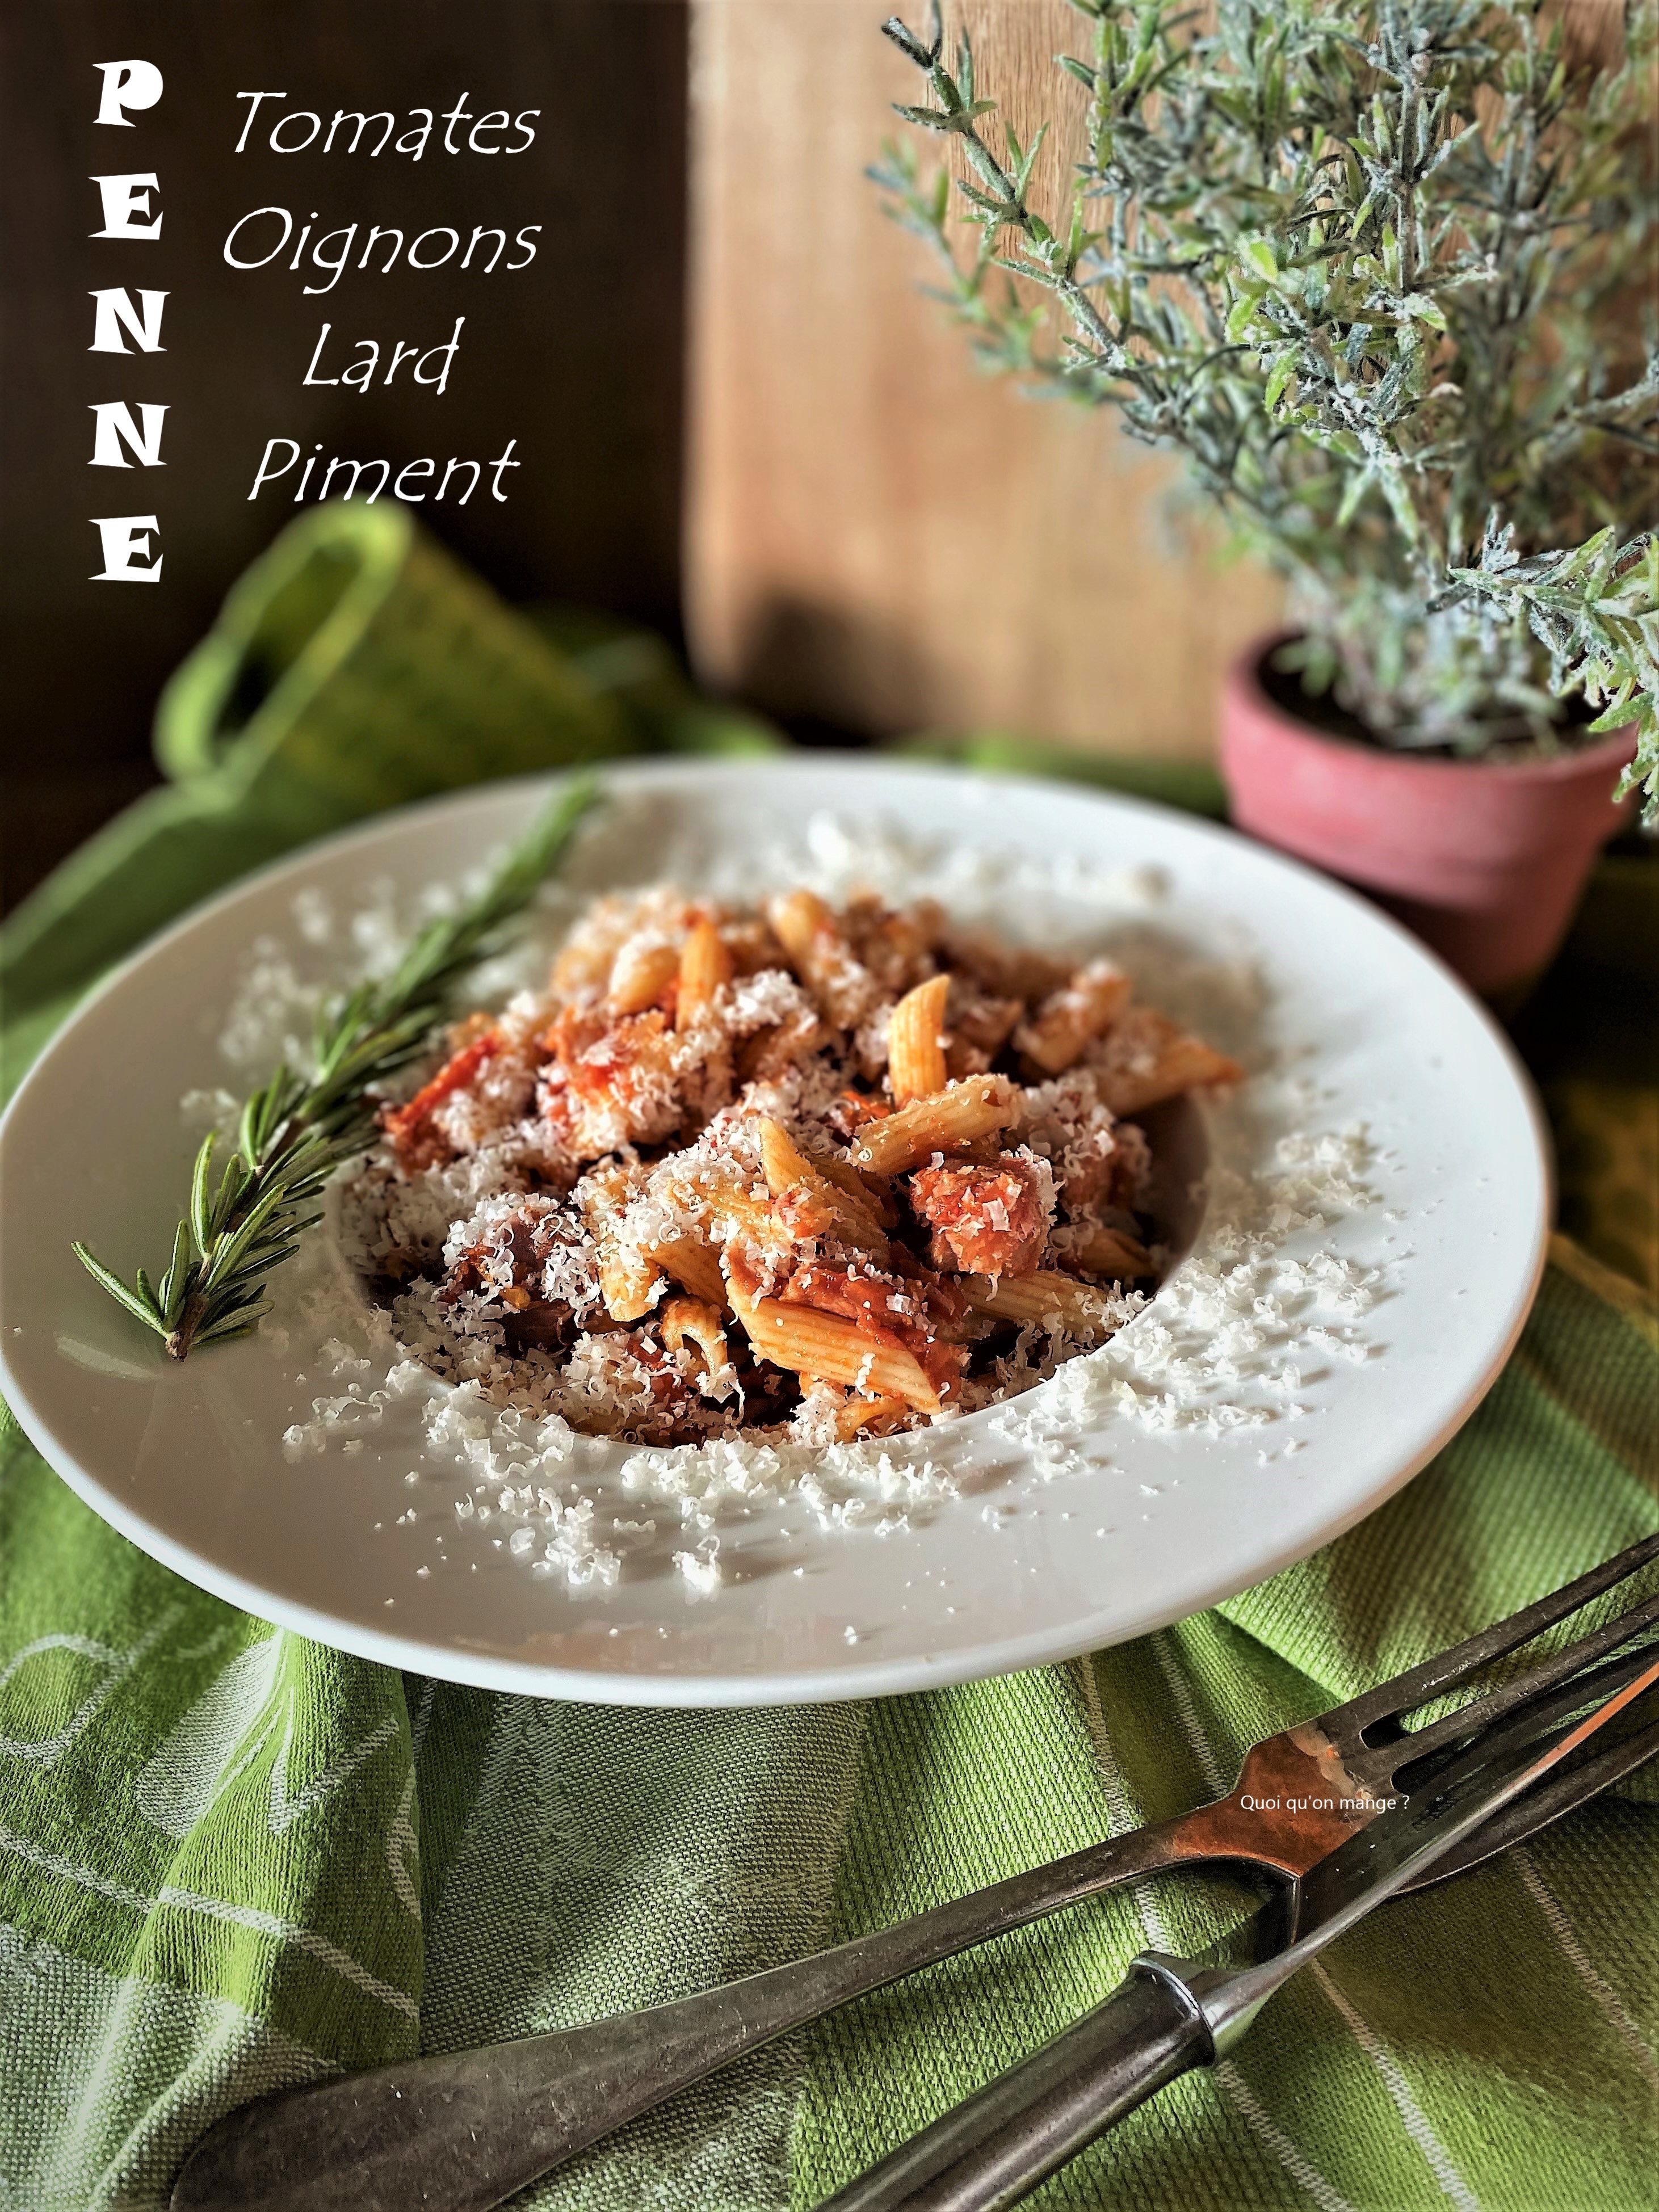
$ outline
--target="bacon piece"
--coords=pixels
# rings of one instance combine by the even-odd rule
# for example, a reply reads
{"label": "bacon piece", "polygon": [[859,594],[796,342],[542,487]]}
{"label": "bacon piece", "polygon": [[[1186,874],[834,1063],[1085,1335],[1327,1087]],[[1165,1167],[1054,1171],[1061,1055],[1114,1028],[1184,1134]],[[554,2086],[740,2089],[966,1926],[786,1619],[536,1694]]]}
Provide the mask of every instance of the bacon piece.
{"label": "bacon piece", "polygon": [[504,1042],[499,1032],[492,1028],[455,1053],[437,1074],[402,1107],[382,1110],[381,1125],[403,1170],[410,1174],[454,1158],[455,1149],[433,1123],[434,1112],[447,1099],[468,1085]]}
{"label": "bacon piece", "polygon": [[1053,1211],[1053,1181],[1039,1163],[1005,1153],[992,1164],[947,1164],[916,1170],[908,1188],[913,1210],[933,1231],[930,1256],[937,1267],[978,1275],[1023,1274],[1035,1270],[1041,1256]]}
{"label": "bacon piece", "polygon": [[686,1109],[672,1070],[672,1037],[659,1009],[613,1019],[589,1005],[566,1008],[543,1039],[554,1063],[544,1076],[540,1109],[556,1139],[574,1161],[594,1160],[625,1145],[657,1142],[679,1125]]}
{"label": "bacon piece", "polygon": [[445,1275],[437,1294],[443,1304],[453,1305],[465,1296],[482,1294],[502,1305],[503,1334],[509,1351],[520,1354],[534,1347],[551,1351],[567,1348],[576,1333],[572,1310],[563,1300],[548,1300],[540,1294],[544,1265],[556,1239],[557,1214],[549,1201],[532,1196],[508,1218],[501,1241],[477,1244],[461,1253]]}

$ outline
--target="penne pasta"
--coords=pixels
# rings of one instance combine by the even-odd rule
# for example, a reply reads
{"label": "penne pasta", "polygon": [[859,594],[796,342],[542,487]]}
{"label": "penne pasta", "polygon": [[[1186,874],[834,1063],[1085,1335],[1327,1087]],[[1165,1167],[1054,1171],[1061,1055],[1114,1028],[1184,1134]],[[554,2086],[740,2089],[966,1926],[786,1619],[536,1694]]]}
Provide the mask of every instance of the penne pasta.
{"label": "penne pasta", "polygon": [[601,1251],[597,1270],[604,1307],[612,1319],[625,1323],[642,1319],[655,1304],[664,1282],[664,1271],[651,1260],[607,1241]]}
{"label": "penne pasta", "polygon": [[867,1125],[851,1148],[852,1164],[890,1176],[902,1174],[929,1160],[934,1152],[951,1153],[978,1138],[1018,1124],[1021,1115],[1020,1094],[1007,1077],[983,1073],[952,1084],[933,1097],[914,1100],[882,1121]]}
{"label": "penne pasta", "polygon": [[715,1240],[723,1245],[735,1238],[744,1241],[763,1252],[782,1254],[795,1240],[777,1218],[771,1200],[743,1185],[732,1185],[708,1195],[708,1218]]}
{"label": "penne pasta", "polygon": [[1150,1008],[1137,1007],[1116,1024],[1091,1059],[1103,1103],[1119,1117],[1139,1113],[1196,1087],[1241,1080],[1244,1071],[1238,1063],[1180,1030],[1177,1024]]}
{"label": "penne pasta", "polygon": [[850,1395],[836,1413],[836,1431],[839,1441],[850,1442],[868,1429],[878,1428],[879,1433],[903,1420],[910,1408],[902,1397],[884,1395],[866,1396]]}
{"label": "penne pasta", "polygon": [[932,1413],[941,1411],[940,1399],[916,1358],[894,1339],[881,1337],[841,1316],[769,1297],[750,1298],[732,1279],[731,1298],[757,1355],[794,1373],[901,1399],[914,1410]]}
{"label": "penne pasta", "polygon": [[1109,1228],[1098,1226],[1072,1233],[1066,1241],[1065,1256],[1086,1272],[1127,1282],[1145,1279],[1154,1272],[1151,1254],[1138,1240]]}
{"label": "penne pasta", "polygon": [[944,1030],[946,1002],[951,987],[949,975],[939,975],[918,985],[899,1000],[888,1019],[888,1078],[894,1098],[901,1103],[933,1095],[945,1089],[947,1075]]}
{"label": "penne pasta", "polygon": [[762,1117],[759,1126],[763,1169],[774,1198],[795,1187],[809,1184],[814,1179],[805,1158],[781,1124],[769,1117]]}
{"label": "penne pasta", "polygon": [[678,1352],[690,1342],[701,1355],[705,1378],[714,1376],[731,1365],[721,1310],[714,1305],[696,1297],[678,1297],[669,1300],[661,1310],[660,1327],[664,1345],[672,1352]]}
{"label": "penne pasta", "polygon": [[857,959],[832,910],[815,893],[801,889],[775,902],[769,912],[772,926],[800,980],[810,988],[832,1021],[844,1027],[854,1026],[867,1013],[877,994],[869,972]]}
{"label": "penne pasta", "polygon": [[710,1012],[718,990],[732,979],[733,962],[714,922],[704,918],[693,924],[679,957],[676,1024],[681,1030],[690,1029]]}
{"label": "penne pasta", "polygon": [[657,1243],[647,1248],[646,1256],[693,1297],[718,1310],[727,1304],[726,1286],[718,1253],[713,1246],[689,1235],[669,1242]]}
{"label": "penne pasta", "polygon": [[832,912],[822,897],[806,889],[800,889],[773,902],[769,914],[770,923],[778,939],[793,959],[799,961],[811,958],[815,939],[823,933],[838,934]]}
{"label": "penne pasta", "polygon": [[786,1218],[801,1237],[832,1235],[846,1244],[884,1255],[889,1243],[861,1187],[855,1194],[819,1171],[818,1164],[806,1160],[779,1123],[769,1118],[761,1121],[763,1165],[775,1200],[787,1199],[794,1202]]}
{"label": "penne pasta", "polygon": [[885,1179],[872,1171],[861,1171],[848,1162],[825,1155],[814,1160],[814,1167],[829,1181],[866,1209],[873,1223],[885,1232],[897,1225],[899,1215]]}
{"label": "penne pasta", "polygon": [[961,1279],[958,1287],[974,1310],[1000,1319],[1024,1323],[1060,1323],[1070,1336],[1106,1338],[1116,1325],[1100,1291],[1059,1272],[1039,1272],[1016,1278],[970,1276]]}
{"label": "penne pasta", "polygon": [[659,1004],[680,972],[681,955],[672,945],[654,945],[637,952],[625,945],[612,969],[606,1002],[610,1012],[620,1015],[640,1013]]}
{"label": "penne pasta", "polygon": [[1044,1000],[1032,1020],[1014,1030],[1013,1041],[1018,1050],[1043,1074],[1054,1076],[1073,1066],[1093,1040],[1104,1033],[1128,1006],[1132,988],[1127,976],[1107,962],[1095,962],[1075,971],[1066,985]]}

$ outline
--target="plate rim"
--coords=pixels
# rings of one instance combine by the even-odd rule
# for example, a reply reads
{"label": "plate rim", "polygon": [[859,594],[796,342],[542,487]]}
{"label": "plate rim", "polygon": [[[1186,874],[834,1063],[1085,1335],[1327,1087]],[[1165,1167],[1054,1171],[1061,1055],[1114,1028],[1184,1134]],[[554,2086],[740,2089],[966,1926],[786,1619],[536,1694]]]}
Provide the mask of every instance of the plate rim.
{"label": "plate rim", "polygon": [[[1526,1284],[1512,1297],[1500,1342],[1440,1429],[1386,1481],[1322,1522],[1313,1542],[1298,1536],[1254,1556],[1243,1580],[1236,1566],[1183,1595],[1177,1607],[1154,1601],[1127,1620],[1115,1608],[1105,1638],[1083,1619],[940,1656],[845,1661],[785,1672],[659,1674],[553,1665],[400,1635],[276,1595],[171,1535],[131,1507],[58,1443],[14,1371],[0,1337],[0,1397],[30,1443],[82,1503],[143,1553],[196,1587],[252,1616],[373,1662],[498,1692],[642,1709],[710,1710],[850,1701],[988,1679],[1124,1644],[1206,1611],[1323,1549],[1395,1498],[1463,1427],[1498,1379],[1530,1316],[1547,1261],[1554,1185],[1553,1154],[1540,1101],[1527,1070],[1494,1015],[1445,964],[1395,919],[1350,886],[1229,826],[1137,794],[929,758],[827,748],[765,759],[647,756],[592,765],[600,784],[723,781],[840,771],[866,780],[909,776],[1016,787],[1041,800],[1061,797],[1176,822],[1201,843],[1249,849],[1255,861],[1285,872],[1358,913],[1453,989],[1507,1073],[1523,1110],[1534,1174],[1535,1218]],[[486,807],[514,791],[550,794],[587,770],[570,768],[488,781],[427,796],[306,842],[193,904],[135,947],[80,1000],[38,1052],[0,1115],[0,1164],[15,1115],[59,1048],[142,965],[201,923],[315,864],[436,813]]]}

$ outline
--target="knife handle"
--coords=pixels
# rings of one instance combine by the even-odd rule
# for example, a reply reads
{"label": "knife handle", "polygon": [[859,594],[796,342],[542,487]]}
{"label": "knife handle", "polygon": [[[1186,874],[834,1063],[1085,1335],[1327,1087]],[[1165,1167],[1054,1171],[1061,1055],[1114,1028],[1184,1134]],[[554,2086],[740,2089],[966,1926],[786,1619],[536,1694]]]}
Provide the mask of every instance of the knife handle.
{"label": "knife handle", "polygon": [[812,1956],[653,2009],[468,2051],[423,2055],[241,2106],[217,2124],[185,2162],[170,2199],[172,2212],[484,2212],[597,2139],[748,2051],[878,1987],[1071,1904],[1153,1871],[1218,1856],[1188,1840],[1193,1819],[1185,1815],[1088,1848]]}
{"label": "knife handle", "polygon": [[825,2202],[819,2212],[999,2212],[1017,2203],[1086,2145],[1183,2073],[1216,2057],[1209,2028],[1194,1996],[1161,1962],[1138,1959],[1115,1996],[1053,2041],[987,2085]]}

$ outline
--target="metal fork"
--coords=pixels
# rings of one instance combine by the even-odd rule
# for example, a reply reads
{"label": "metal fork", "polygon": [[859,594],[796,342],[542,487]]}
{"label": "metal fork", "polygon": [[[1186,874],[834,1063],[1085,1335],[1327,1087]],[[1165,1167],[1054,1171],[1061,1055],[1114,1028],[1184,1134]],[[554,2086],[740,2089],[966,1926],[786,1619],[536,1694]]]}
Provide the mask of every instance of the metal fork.
{"label": "metal fork", "polygon": [[[1084,1899],[1160,1870],[1209,1864],[1254,1869],[1280,1885],[1292,1910],[1299,1880],[1381,1814],[1401,1776],[1434,1754],[1531,1716],[1549,1692],[1571,1697],[1574,1682],[1593,1666],[1612,1676],[1629,1661],[1611,1656],[1659,1617],[1659,1594],[1462,1709],[1408,1735],[1402,1720],[1659,1558],[1655,1534],[1494,1626],[1319,1717],[1265,1739],[1248,1751],[1234,1791],[1218,1802],[1081,1850],[805,1959],[647,2010],[470,2051],[428,2056],[314,2085],[233,2112],[207,2136],[184,2168],[172,2197],[173,2212],[395,2212],[418,2203],[432,2212],[482,2212],[622,2124],[752,2049],[883,1985]],[[1434,1872],[1468,1866],[1581,1800],[1561,1784],[1534,1821],[1525,1820],[1527,1799],[1508,1809],[1504,1833],[1486,1845],[1482,1829]]]}
{"label": "metal fork", "polygon": [[1413,1791],[1305,1877],[1296,1923],[1287,1929],[1271,1906],[1225,1933],[1191,1960],[1143,1952],[1115,1995],[959,2104],[827,2200],[819,2212],[1008,2212],[1055,2170],[1182,2072],[1227,2056],[1269,1998],[1308,1961],[1380,1902],[1438,1880],[1461,1829],[1484,1838],[1492,1820],[1535,1802],[1540,1790],[1610,1782],[1659,1752],[1659,1721],[1569,1769],[1560,1765],[1621,1711],[1659,1688],[1659,1644],[1645,1639],[1637,1650],[1551,1689],[1469,1742],[1413,1763]]}

